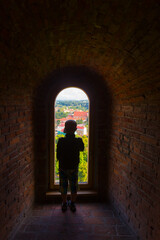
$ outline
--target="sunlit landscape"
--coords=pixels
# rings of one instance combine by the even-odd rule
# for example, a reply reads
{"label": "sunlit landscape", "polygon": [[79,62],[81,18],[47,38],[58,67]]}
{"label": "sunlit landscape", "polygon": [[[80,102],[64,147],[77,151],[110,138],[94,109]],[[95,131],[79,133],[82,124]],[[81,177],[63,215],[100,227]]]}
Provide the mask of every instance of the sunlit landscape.
{"label": "sunlit landscape", "polygon": [[[76,137],[81,137],[84,143],[85,148],[83,152],[80,152],[80,161],[79,165],[78,182],[81,183],[88,183],[88,133],[89,125],[88,127],[89,121],[89,102],[86,96],[85,95],[85,99],[80,100],[76,100],[78,95],[80,99],[80,95],[82,91],[82,98],[84,98],[84,93],[82,90],[75,88],[75,96],[74,93],[74,88],[72,88],[72,97],[76,98],[70,101],[67,94],[65,100],[65,90],[63,90],[64,94],[64,95],[61,95],[63,99],[58,99],[58,95],[55,104],[55,150],[56,148],[59,137],[65,137],[64,129],[66,120],[75,120],[77,123],[77,129],[75,133]],[[55,184],[59,184],[59,175],[58,168],[59,170],[58,162],[56,158],[56,151],[55,154]],[[70,88],[67,88],[67,93],[69,89]]]}

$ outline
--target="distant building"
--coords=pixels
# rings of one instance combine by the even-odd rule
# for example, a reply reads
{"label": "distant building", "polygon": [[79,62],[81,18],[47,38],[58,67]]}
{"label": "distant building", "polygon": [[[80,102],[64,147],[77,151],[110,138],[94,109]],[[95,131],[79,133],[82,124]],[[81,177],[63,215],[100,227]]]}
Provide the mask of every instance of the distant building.
{"label": "distant building", "polygon": [[57,131],[61,131],[61,133],[63,129],[64,131],[65,123],[62,123],[58,125],[56,129]]}
{"label": "distant building", "polygon": [[[80,111],[75,111],[72,115],[71,113],[65,118],[58,119],[60,122],[60,124],[56,127],[55,132],[56,130],[56,134],[60,132],[63,132],[64,131],[65,123],[68,120],[73,120],[77,121],[78,120],[83,120],[81,121],[86,122],[88,117],[88,112]],[[87,135],[87,129],[84,124],[86,123],[82,123],[77,125],[77,129],[76,133],[81,136],[86,135]],[[56,120],[57,122],[57,119]]]}
{"label": "distant building", "polygon": [[81,136],[86,135],[87,135],[87,128],[85,126],[81,125],[77,125],[77,128],[76,133]]}
{"label": "distant building", "polygon": [[73,115],[73,118],[76,120],[78,120],[83,119],[81,120],[86,121],[88,117],[88,112],[79,111],[75,111]]}
{"label": "distant building", "polygon": [[73,113],[74,111],[74,109],[70,109],[66,108],[68,109],[64,109],[64,113],[65,112]]}
{"label": "distant building", "polygon": [[66,120],[66,118],[62,118],[57,120],[60,120],[60,123],[64,123]]}

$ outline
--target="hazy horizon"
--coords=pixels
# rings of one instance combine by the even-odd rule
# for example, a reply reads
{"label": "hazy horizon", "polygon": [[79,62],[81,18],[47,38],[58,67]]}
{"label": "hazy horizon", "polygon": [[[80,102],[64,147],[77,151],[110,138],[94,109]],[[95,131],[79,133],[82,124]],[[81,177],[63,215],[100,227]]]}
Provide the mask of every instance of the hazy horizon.
{"label": "hazy horizon", "polygon": [[79,99],[81,100],[73,99],[56,99],[56,101],[88,101],[88,99]]}
{"label": "hazy horizon", "polygon": [[72,87],[68,88],[67,88],[61,91],[57,96],[56,101],[59,100],[63,100],[67,101],[72,100],[89,100],[88,97],[84,91],[78,88]]}

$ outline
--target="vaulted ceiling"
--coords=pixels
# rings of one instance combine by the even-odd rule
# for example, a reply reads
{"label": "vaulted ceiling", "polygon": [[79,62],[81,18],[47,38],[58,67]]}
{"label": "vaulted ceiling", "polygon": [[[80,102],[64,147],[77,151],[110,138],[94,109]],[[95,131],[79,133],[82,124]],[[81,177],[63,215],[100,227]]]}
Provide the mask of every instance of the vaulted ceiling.
{"label": "vaulted ceiling", "polygon": [[11,0],[10,2],[4,1],[0,2],[1,34],[0,44],[1,52],[1,89],[9,91],[9,89],[15,86],[23,91],[35,89],[46,77],[50,73],[59,68],[67,66],[79,66],[84,65],[98,72],[104,78],[114,97],[118,99],[140,101],[149,100],[157,101],[160,89],[159,82],[159,47],[160,43],[159,32],[159,6],[158,1],[114,0],[95,1],[75,0],[65,1],[49,0],[41,0],[17,1]]}

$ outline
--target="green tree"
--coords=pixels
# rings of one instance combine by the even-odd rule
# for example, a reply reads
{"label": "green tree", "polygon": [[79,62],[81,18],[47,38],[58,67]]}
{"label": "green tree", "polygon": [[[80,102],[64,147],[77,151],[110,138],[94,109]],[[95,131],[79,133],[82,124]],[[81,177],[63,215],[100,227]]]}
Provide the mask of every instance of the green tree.
{"label": "green tree", "polygon": [[57,127],[60,123],[60,120],[57,120]]}
{"label": "green tree", "polygon": [[58,140],[60,137],[64,137],[64,135],[62,134],[58,134],[55,138],[55,180],[59,180],[59,162],[57,158],[57,146]]}
{"label": "green tree", "polygon": [[[82,136],[82,139],[84,143],[84,151],[82,152],[80,152],[80,161],[79,166],[78,181],[81,182],[87,182],[88,178],[88,136],[84,136],[86,135]],[[78,135],[77,137],[79,137]]]}
{"label": "green tree", "polygon": [[77,124],[82,124],[83,122],[83,120],[81,119],[77,120],[76,119]]}
{"label": "green tree", "polygon": [[84,182],[82,183],[87,182],[88,177],[87,174],[88,170],[87,166],[87,162],[85,161],[83,157],[83,153],[80,153],[80,160],[79,167],[78,178],[78,182]]}

